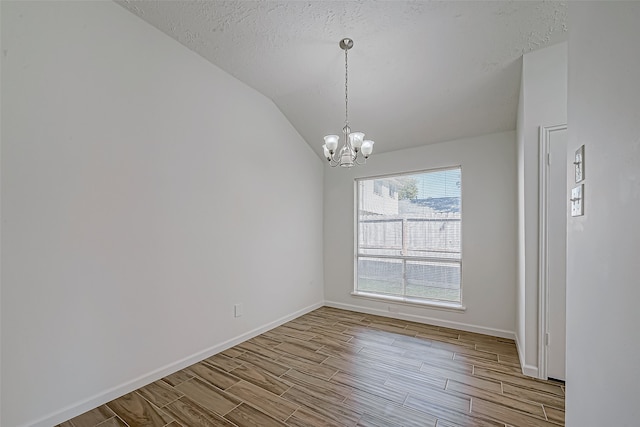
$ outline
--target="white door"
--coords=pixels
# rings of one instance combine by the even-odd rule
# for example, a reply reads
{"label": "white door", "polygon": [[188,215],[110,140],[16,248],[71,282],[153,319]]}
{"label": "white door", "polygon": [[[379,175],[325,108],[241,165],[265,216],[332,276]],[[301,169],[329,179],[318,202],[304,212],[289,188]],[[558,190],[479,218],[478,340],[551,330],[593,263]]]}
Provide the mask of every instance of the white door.
{"label": "white door", "polygon": [[567,189],[569,176],[574,177],[570,173],[574,169],[568,167],[567,148],[567,129],[550,132],[549,149],[550,156],[548,198],[548,257],[547,261],[548,271],[548,322],[547,377],[565,381],[566,325],[566,236],[567,216],[569,203]]}

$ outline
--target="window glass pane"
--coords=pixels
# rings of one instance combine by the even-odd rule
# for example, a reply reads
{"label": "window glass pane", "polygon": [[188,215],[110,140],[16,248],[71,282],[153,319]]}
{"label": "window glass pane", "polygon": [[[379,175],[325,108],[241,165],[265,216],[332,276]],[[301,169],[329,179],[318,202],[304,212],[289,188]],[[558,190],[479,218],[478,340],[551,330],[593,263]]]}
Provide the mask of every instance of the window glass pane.
{"label": "window glass pane", "polygon": [[387,259],[381,259],[362,257],[358,257],[358,289],[362,291],[372,292],[390,295],[398,295],[402,293],[403,281],[403,264],[401,260]]}
{"label": "window glass pane", "polygon": [[406,221],[407,234],[407,250],[409,255],[431,257],[437,257],[454,258],[459,259],[460,255],[460,218],[411,218]]}
{"label": "window glass pane", "polygon": [[394,249],[402,249],[402,220],[386,220],[380,221],[374,218],[372,219],[366,214],[359,223],[359,244],[362,249],[373,249],[377,250]]}
{"label": "window glass pane", "polygon": [[454,302],[460,301],[460,264],[456,262],[448,262],[406,261],[406,281],[407,285],[406,294],[407,296]]}
{"label": "window glass pane", "polygon": [[388,295],[444,301],[461,302],[461,168],[448,169],[380,178],[358,180],[357,233],[357,290]]}

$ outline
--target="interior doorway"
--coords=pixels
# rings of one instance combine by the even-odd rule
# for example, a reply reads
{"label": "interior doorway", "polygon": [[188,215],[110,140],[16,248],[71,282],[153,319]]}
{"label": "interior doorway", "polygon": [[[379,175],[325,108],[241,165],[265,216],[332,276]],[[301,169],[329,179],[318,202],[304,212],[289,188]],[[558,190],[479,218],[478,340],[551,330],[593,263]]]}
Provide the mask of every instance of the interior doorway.
{"label": "interior doorway", "polygon": [[569,172],[567,150],[567,125],[540,127],[540,259],[539,282],[539,377],[543,379],[551,378],[565,381],[566,342],[566,246],[568,207],[568,176]]}

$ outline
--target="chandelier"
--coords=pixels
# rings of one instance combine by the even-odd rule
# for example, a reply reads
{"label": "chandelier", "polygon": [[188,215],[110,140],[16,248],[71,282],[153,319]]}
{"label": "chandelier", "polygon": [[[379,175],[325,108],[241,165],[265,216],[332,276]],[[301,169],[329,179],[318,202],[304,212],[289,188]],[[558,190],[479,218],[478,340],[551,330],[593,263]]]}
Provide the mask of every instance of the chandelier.
{"label": "chandelier", "polygon": [[352,132],[349,126],[348,115],[348,50],[353,47],[353,40],[344,37],[339,44],[340,48],[344,50],[345,54],[345,125],[342,130],[344,137],[344,144],[338,151],[339,135],[328,135],[324,137],[323,152],[331,167],[341,166],[349,168],[356,164],[360,165],[365,164],[373,149],[374,141],[368,140],[364,140],[364,133],[360,132]]}

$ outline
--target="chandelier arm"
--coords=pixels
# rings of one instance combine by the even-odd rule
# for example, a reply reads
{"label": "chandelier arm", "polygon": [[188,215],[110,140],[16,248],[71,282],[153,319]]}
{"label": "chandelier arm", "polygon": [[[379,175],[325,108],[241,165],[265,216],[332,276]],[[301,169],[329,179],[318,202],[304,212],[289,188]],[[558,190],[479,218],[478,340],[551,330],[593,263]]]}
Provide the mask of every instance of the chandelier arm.
{"label": "chandelier arm", "polygon": [[340,165],[340,160],[337,160],[333,157],[335,157],[335,152],[331,157],[331,158],[328,162],[330,166],[330,167],[334,168]]}
{"label": "chandelier arm", "polygon": [[[367,158],[363,157],[365,156],[360,157],[357,153],[356,156],[354,160],[354,164],[355,163],[358,165],[365,165],[367,161]],[[364,159],[363,161],[359,161],[360,158]]]}

